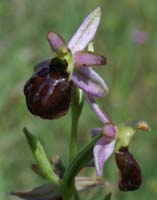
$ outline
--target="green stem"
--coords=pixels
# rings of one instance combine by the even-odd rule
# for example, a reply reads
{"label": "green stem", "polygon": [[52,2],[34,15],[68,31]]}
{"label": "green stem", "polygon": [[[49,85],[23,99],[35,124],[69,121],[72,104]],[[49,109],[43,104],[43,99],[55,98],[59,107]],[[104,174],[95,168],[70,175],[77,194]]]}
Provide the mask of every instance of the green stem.
{"label": "green stem", "polygon": [[69,186],[67,186],[65,182],[62,180],[60,182],[60,192],[62,196],[63,200],[73,200],[75,195],[75,191],[74,182]]}
{"label": "green stem", "polygon": [[70,139],[69,156],[69,161],[71,162],[73,160],[77,153],[78,149],[78,125],[79,119],[83,106],[84,101],[83,97],[82,92],[81,90],[75,87],[74,87],[72,96],[71,113],[71,132]]}
{"label": "green stem", "polygon": [[77,153],[78,147],[78,141],[77,143],[78,139],[78,121],[79,121],[78,117],[74,116],[72,116],[72,118],[71,122],[72,120],[71,124],[72,122],[71,127],[71,132],[70,141],[69,156],[69,161],[71,162],[73,160]]}
{"label": "green stem", "polygon": [[[77,154],[78,150],[78,127],[79,117],[80,117],[83,106],[84,101],[83,97],[82,92],[81,90],[75,87],[74,87],[72,96],[71,113],[71,132],[70,136],[69,153],[69,162],[71,163],[73,159],[74,159]],[[71,183],[71,184],[68,188],[66,184],[64,184],[62,194],[63,192],[63,198],[66,199],[68,198],[69,199],[67,200],[76,198],[76,190],[74,184],[74,179]]]}

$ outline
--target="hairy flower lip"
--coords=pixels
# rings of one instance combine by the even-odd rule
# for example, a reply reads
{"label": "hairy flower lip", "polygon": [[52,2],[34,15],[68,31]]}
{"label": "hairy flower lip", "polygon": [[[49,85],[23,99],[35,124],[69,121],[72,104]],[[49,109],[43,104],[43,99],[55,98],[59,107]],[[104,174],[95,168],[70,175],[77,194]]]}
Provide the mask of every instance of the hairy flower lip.
{"label": "hairy flower lip", "polygon": [[72,81],[69,81],[67,72],[61,71],[53,71],[49,68],[43,66],[45,65],[40,65],[40,71],[38,68],[37,71],[33,75],[26,83],[24,87],[24,92],[26,99],[27,106],[30,112],[35,115],[39,116],[44,119],[55,119],[60,117],[64,115],[68,112],[71,98],[72,87],[73,85]]}
{"label": "hairy flower lip", "polygon": [[115,158],[117,166],[118,166],[120,179],[119,182],[119,189],[123,191],[132,191],[137,189],[141,186],[142,180],[142,175],[140,167],[136,160],[134,159],[133,155],[129,152],[128,147],[121,147],[115,154]]}

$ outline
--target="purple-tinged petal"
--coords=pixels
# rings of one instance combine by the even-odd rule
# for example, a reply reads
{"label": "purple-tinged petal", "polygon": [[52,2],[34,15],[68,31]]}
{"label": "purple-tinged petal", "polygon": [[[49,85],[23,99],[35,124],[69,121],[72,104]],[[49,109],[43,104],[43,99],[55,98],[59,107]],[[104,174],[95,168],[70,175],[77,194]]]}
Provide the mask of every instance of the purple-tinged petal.
{"label": "purple-tinged petal", "polygon": [[106,58],[104,56],[97,54],[93,52],[85,51],[77,51],[79,52],[75,52],[74,56],[74,60],[75,66],[79,67],[80,66],[92,66],[105,65],[106,63]]}
{"label": "purple-tinged petal", "polygon": [[87,93],[93,96],[100,97],[106,96],[108,92],[108,89],[106,84],[102,78],[93,70],[88,68],[83,67],[79,67],[79,69],[76,69],[73,73],[72,77],[71,78],[75,85],[76,85]]}
{"label": "purple-tinged petal", "polygon": [[68,44],[68,48],[74,53],[74,52],[79,51],[85,49],[89,42],[93,40],[94,37],[97,29],[99,25],[101,16],[101,11],[100,7],[98,7],[87,16],[81,25],[73,36],[71,40],[70,40]]}
{"label": "purple-tinged petal", "polygon": [[110,157],[114,150],[115,144],[115,140],[112,139],[107,137],[103,136],[96,144],[94,147],[93,154],[94,152],[94,159],[97,175],[98,176],[102,176],[103,172],[104,165],[107,159]]}
{"label": "purple-tinged petal", "polygon": [[94,132],[96,132],[92,134],[94,134],[98,133],[103,132],[104,135],[108,137],[113,138],[116,136],[117,130],[116,126],[112,123],[107,113],[101,110],[99,106],[96,102],[94,98],[90,95],[87,95],[87,100],[91,108],[96,114],[98,117],[102,122],[104,126],[103,128],[99,128],[93,129]]}
{"label": "purple-tinged petal", "polygon": [[[67,53],[66,43],[65,42],[63,38],[59,35],[55,33],[51,32],[47,34],[47,38],[51,47],[54,52],[58,52],[62,51],[62,54]],[[66,52],[63,52],[64,51]]]}
{"label": "purple-tinged petal", "polygon": [[110,124],[105,124],[103,128],[96,128],[92,129],[91,133],[92,137],[94,137],[99,134],[102,133],[106,136],[112,138],[114,138],[116,136],[117,130],[115,126],[113,124],[109,123]]}
{"label": "purple-tinged petal", "polygon": [[114,124],[110,123],[106,124],[105,124],[103,128],[103,134],[106,136],[113,138],[116,136],[117,130],[116,126]]}
{"label": "purple-tinged petal", "polygon": [[44,68],[48,68],[50,63],[51,59],[47,58],[48,59],[45,59],[39,63],[34,67],[34,72],[37,73],[43,69]]}
{"label": "purple-tinged petal", "polygon": [[94,98],[90,95],[87,95],[87,99],[89,104],[91,108],[96,114],[100,120],[101,120],[103,124],[110,123],[111,123],[107,113],[102,111],[99,106],[96,102]]}

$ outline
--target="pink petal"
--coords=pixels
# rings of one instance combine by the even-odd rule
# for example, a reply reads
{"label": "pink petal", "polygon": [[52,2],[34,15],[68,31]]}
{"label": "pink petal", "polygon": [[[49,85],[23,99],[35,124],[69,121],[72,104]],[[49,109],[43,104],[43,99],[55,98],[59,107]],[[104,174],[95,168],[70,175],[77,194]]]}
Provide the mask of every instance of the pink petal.
{"label": "pink petal", "polygon": [[115,144],[115,140],[113,140],[109,138],[104,136],[105,137],[103,137],[98,141],[94,147],[93,154],[94,152],[94,159],[97,175],[98,176],[102,176],[103,172],[104,165],[107,159],[110,157],[114,150]]}
{"label": "pink petal", "polygon": [[63,38],[59,35],[55,33],[51,32],[49,34],[48,32],[47,38],[51,47],[54,52],[61,51],[61,48],[65,47],[66,52],[67,51],[66,44]]}
{"label": "pink petal", "polygon": [[95,35],[97,29],[99,25],[101,16],[101,12],[100,7],[98,7],[87,16],[81,25],[73,36],[71,40],[70,40],[68,44],[68,48],[74,53],[74,52],[79,51],[85,49],[87,45],[88,45],[90,41],[92,41]]}
{"label": "pink petal", "polygon": [[103,134],[108,137],[114,138],[115,137],[117,133],[117,129],[115,125],[111,123],[107,123],[109,124],[105,124],[103,128]]}
{"label": "pink petal", "polygon": [[72,79],[75,85],[76,85],[87,93],[93,96],[100,97],[106,96],[108,92],[108,89],[106,84],[102,78],[93,70],[88,68],[83,67],[79,67],[76,71],[75,69],[72,76]]}
{"label": "pink petal", "polygon": [[91,108],[96,114],[103,124],[106,124],[111,123],[110,119],[107,113],[102,111],[99,106],[96,102],[94,98],[90,95],[88,95],[87,98],[89,105]]}
{"label": "pink petal", "polygon": [[105,65],[106,63],[106,59],[105,57],[92,52],[84,51],[77,51],[79,52],[75,52],[74,56],[74,60],[75,66],[90,66],[101,65]]}
{"label": "pink petal", "polygon": [[113,123],[108,123],[106,124],[105,124],[103,128],[96,128],[92,129],[91,133],[92,137],[96,137],[95,136],[101,133],[105,136],[106,136],[110,138],[114,138],[115,137],[117,133],[117,129],[116,129],[115,125],[111,124]]}

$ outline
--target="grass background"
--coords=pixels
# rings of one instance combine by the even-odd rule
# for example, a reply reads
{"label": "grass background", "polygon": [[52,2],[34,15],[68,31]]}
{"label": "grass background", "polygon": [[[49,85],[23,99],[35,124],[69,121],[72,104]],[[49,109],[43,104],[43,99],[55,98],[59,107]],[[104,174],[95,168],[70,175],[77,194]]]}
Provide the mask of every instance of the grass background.
{"label": "grass background", "polygon": [[[143,183],[141,189],[133,192],[123,193],[118,190],[118,173],[113,156],[107,163],[104,172],[104,177],[111,182],[114,189],[113,200],[136,200],[140,199],[145,200],[149,199],[154,200],[157,196],[157,158],[156,154],[157,142],[156,128],[157,110],[156,102],[157,98],[156,92],[157,88],[157,55],[157,7],[156,0],[123,0],[119,1],[109,0],[64,0],[1,0],[0,3],[0,199],[5,200],[13,200],[18,199],[9,195],[10,191],[19,189],[28,188],[41,184],[43,181],[39,178],[30,170],[29,165],[33,162],[33,158],[27,144],[22,132],[23,127],[26,126],[41,139],[47,150],[49,156],[53,154],[60,154],[66,165],[68,150],[68,141],[70,126],[70,113],[66,116],[58,120],[50,121],[41,120],[40,118],[32,116],[27,110],[23,93],[23,87],[25,82],[31,75],[33,66],[45,57],[50,57],[52,53],[44,35],[50,31],[58,32],[68,41],[78,26],[89,12],[99,5],[102,9],[102,20],[95,39],[95,49],[106,56],[108,60],[107,66],[98,70],[98,71],[106,81],[110,89],[109,96],[99,102],[108,110],[115,123],[130,120],[145,119],[151,125],[152,131],[149,133],[138,133],[133,140],[130,149],[140,164],[143,172]],[[90,129],[101,125],[98,120],[85,103],[85,105],[80,123],[79,134],[80,147],[89,139],[89,133]],[[131,38],[131,32],[135,29],[140,29],[146,31],[148,35],[148,39],[146,43],[142,45],[135,44]],[[97,192],[93,188],[90,192],[81,194],[82,199],[103,199],[103,196],[106,191],[101,189]]]}

